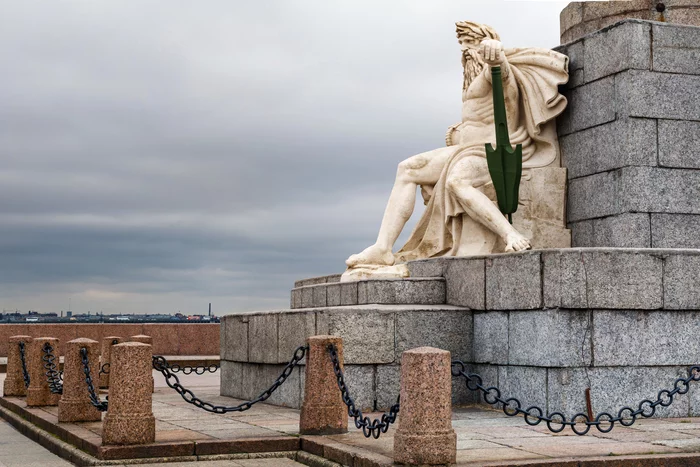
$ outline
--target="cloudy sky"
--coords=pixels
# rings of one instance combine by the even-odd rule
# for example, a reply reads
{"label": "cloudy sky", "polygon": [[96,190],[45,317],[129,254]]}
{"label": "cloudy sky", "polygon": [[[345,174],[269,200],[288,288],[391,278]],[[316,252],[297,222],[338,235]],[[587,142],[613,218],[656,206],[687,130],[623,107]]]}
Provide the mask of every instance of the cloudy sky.
{"label": "cloudy sky", "polygon": [[399,0],[161,1],[62,1],[0,0],[0,253],[0,306],[6,310],[66,311],[70,300],[74,312],[204,312],[211,301],[214,313],[287,307],[294,279],[343,272],[345,257],[373,243],[399,160],[444,145],[445,128],[460,119],[461,58],[454,31],[454,21],[471,19],[497,28],[505,45],[551,47],[558,45],[559,13],[568,2]]}

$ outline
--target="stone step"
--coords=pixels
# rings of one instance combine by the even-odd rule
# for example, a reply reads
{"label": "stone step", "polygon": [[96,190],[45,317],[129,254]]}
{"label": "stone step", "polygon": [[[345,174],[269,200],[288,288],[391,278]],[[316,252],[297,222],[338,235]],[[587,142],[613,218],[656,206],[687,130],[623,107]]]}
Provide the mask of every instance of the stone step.
{"label": "stone step", "polygon": [[416,278],[371,280],[340,283],[324,283],[297,287],[291,291],[291,309],[319,307],[346,306],[372,304],[402,304],[435,305],[444,304],[446,300],[445,280],[441,277],[420,277]]}
{"label": "stone step", "polygon": [[297,288],[312,285],[322,284],[329,283],[340,283],[341,274],[335,274],[331,275],[313,277],[296,281],[294,287]]}

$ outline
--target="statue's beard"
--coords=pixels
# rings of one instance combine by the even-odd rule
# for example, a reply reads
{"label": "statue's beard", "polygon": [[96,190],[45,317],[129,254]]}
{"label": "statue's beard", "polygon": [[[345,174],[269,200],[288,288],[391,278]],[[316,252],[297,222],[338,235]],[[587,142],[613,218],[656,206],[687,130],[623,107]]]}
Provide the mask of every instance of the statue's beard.
{"label": "statue's beard", "polygon": [[467,89],[473,81],[482,71],[485,65],[485,64],[476,48],[469,48],[463,51],[462,62],[464,70],[463,85],[463,92],[466,92]]}

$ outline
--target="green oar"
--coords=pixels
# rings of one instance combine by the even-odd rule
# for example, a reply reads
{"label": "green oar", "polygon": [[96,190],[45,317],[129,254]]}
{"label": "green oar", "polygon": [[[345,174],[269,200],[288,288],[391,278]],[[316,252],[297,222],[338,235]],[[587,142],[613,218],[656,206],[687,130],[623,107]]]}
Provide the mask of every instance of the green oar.
{"label": "green oar", "polygon": [[490,143],[486,143],[486,155],[489,170],[497,196],[498,205],[501,212],[508,217],[509,221],[512,225],[512,213],[516,212],[518,205],[519,186],[522,173],[522,145],[518,144],[515,149],[512,148],[509,137],[501,73],[501,67],[492,67],[492,76],[494,119],[496,131],[496,149]]}

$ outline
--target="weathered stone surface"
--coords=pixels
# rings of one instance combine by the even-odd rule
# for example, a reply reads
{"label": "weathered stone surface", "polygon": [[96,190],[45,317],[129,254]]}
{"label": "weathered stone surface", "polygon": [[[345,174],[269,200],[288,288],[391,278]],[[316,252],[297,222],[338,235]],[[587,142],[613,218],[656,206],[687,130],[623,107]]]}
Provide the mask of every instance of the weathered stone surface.
{"label": "weathered stone surface", "polygon": [[377,406],[378,410],[387,410],[395,403],[400,392],[400,365],[378,365],[376,368],[375,382]]}
{"label": "weathered stone surface", "polygon": [[64,368],[63,391],[58,404],[58,422],[76,422],[101,421],[102,417],[101,413],[92,405],[86,383],[81,351],[82,347],[87,350],[90,372],[93,376],[99,373],[99,361],[100,342],[90,339],[80,338],[67,342]]}
{"label": "weathered stone surface", "polygon": [[473,350],[473,361],[477,363],[507,364],[509,351],[508,312],[491,311],[489,312],[476,312],[473,316],[474,327]]}
{"label": "weathered stone surface", "polygon": [[573,235],[573,247],[608,247],[631,248],[651,248],[651,225],[649,213],[623,213],[623,214],[577,222],[570,225]]}
{"label": "weathered stone surface", "polygon": [[335,284],[328,284],[326,291],[326,296],[327,306],[341,306],[341,283]]}
{"label": "weathered stone surface", "polygon": [[358,305],[358,283],[354,282],[348,283],[341,283],[341,306],[354,305]]}
{"label": "weathered stone surface", "polygon": [[[367,365],[347,365],[345,368],[345,375],[346,383],[357,407],[366,412],[373,411],[376,397],[375,382],[375,367]],[[338,389],[336,383],[336,391]]]}
{"label": "weathered stone surface", "polygon": [[[657,134],[656,121],[651,119],[630,118],[618,120],[571,134],[560,138],[560,143],[562,158],[562,165],[568,169],[568,177],[571,179],[629,166],[655,166],[657,162]],[[674,142],[674,148],[678,144]]]}
{"label": "weathered stone surface", "polygon": [[443,258],[434,258],[430,259],[426,259],[422,260],[410,261],[407,264],[410,273],[410,277],[442,277],[449,261]]}
{"label": "weathered stone surface", "polygon": [[458,258],[447,262],[445,274],[446,286],[446,302],[451,305],[465,306],[475,310],[481,310],[485,309],[485,264],[483,258]]}
{"label": "weathered stone surface", "polygon": [[593,349],[596,366],[656,366],[693,365],[700,361],[700,341],[697,337],[697,324],[700,320],[700,312],[681,311],[677,312],[617,311],[595,311],[593,317]]}
{"label": "weathered stone surface", "polygon": [[543,290],[544,308],[588,308],[586,273],[583,266],[585,259],[581,250],[576,250],[571,252],[555,251],[543,252]]}
{"label": "weathered stone surface", "polygon": [[238,398],[244,398],[242,386],[245,382],[243,378],[243,367],[247,364],[243,363],[222,360],[220,363],[220,370],[221,374],[220,379],[220,393],[222,396],[226,396]]}
{"label": "weathered stone surface", "polygon": [[343,433],[347,431],[348,422],[347,411],[342,399],[327,349],[329,345],[334,345],[338,353],[338,360],[342,369],[344,365],[343,352],[343,342],[341,338],[332,336],[316,336],[308,338],[309,350],[305,371],[304,386],[304,397],[300,417],[300,434],[320,434]]}
{"label": "weathered stone surface", "polygon": [[291,291],[291,308],[301,308],[302,306],[302,290],[296,288]]}
{"label": "weathered stone surface", "polygon": [[[284,384],[279,387],[270,397],[267,401],[271,404],[294,408],[300,407],[303,400],[303,395],[301,386],[300,377],[303,368],[297,367],[292,372]],[[250,398],[255,398],[263,391],[270,387],[273,383],[283,372],[285,365],[259,365],[260,369],[249,390],[254,394]]]}
{"label": "weathered stone surface", "polygon": [[539,252],[527,252],[523,254],[498,256],[486,259],[486,309],[495,310],[530,309],[542,307],[541,287],[540,258]]}
{"label": "weathered stone surface", "polygon": [[446,464],[456,462],[456,436],[451,424],[451,391],[450,352],[429,347],[421,347],[406,352],[402,355],[401,370],[401,414],[398,420],[398,427],[394,437],[394,458],[396,462],[407,464]]}
{"label": "weathered stone surface", "polygon": [[327,304],[327,285],[318,285],[313,287],[312,288],[312,307],[325,307]]}
{"label": "weathered stone surface", "polygon": [[316,334],[316,316],[314,312],[306,313],[284,313],[279,315],[278,322],[279,329],[278,348],[279,346],[277,363],[285,363],[290,361],[296,349],[301,346],[306,342],[307,338]]}
{"label": "weathered stone surface", "polygon": [[596,34],[584,40],[585,54],[585,64],[584,73],[586,83],[629,69],[651,69],[651,27],[650,23],[634,22],[627,22],[611,29],[604,34]]}
{"label": "weathered stone surface", "polygon": [[512,365],[547,367],[560,367],[589,365],[591,361],[591,338],[592,330],[590,324],[588,311],[578,311],[555,309],[543,311],[513,311],[509,313],[508,334],[509,343],[508,356],[508,363]]}
{"label": "weathered stone surface", "polygon": [[60,395],[51,393],[47,381],[43,358],[46,355],[43,349],[48,344],[54,349],[53,354],[58,360],[59,354],[58,350],[59,344],[58,339],[47,337],[36,337],[27,345],[27,362],[30,379],[30,385],[27,391],[27,395],[26,402],[28,407],[47,406],[54,406],[58,405]]}
{"label": "weathered stone surface", "polygon": [[[700,169],[700,157],[697,156],[697,148],[700,147],[700,121],[658,120],[658,129],[659,163],[662,167]],[[700,73],[700,64],[697,71]],[[695,63],[700,63],[700,56],[697,62]]]}
{"label": "weathered stone surface", "polygon": [[407,311],[396,314],[396,362],[400,361],[401,353],[410,349],[423,346],[435,346],[450,351],[454,357],[467,361],[472,359],[472,321],[470,317],[471,312],[467,310],[452,311],[444,310],[434,310],[432,311]]}
{"label": "weathered stone surface", "polygon": [[358,304],[445,304],[445,281],[441,278],[415,278],[417,279],[381,280],[376,280],[360,281],[358,284]]}
{"label": "weathered stone surface", "polygon": [[301,291],[301,308],[306,308],[313,307],[313,298],[314,300],[313,291],[313,286],[305,286],[300,289]]}
{"label": "weathered stone surface", "polygon": [[[602,367],[604,368],[576,369],[549,369],[547,384],[549,399],[549,412],[558,411],[567,414],[586,413],[586,408],[584,392],[587,387],[591,388],[592,406],[594,413],[607,412],[616,416],[620,409],[626,406],[636,409],[641,401],[647,399],[654,401],[660,388],[672,388],[676,378],[688,375],[683,367]],[[669,408],[657,407],[657,417],[682,417],[688,415],[689,405],[689,398],[684,395],[674,398],[674,402]]]}
{"label": "weathered stone surface", "polygon": [[23,365],[22,364],[19,345],[24,342],[25,366],[28,372],[28,360],[29,344],[32,340],[31,336],[23,335],[9,336],[6,376],[3,385],[3,396],[26,396],[27,392],[27,387],[25,386]]}
{"label": "weathered stone surface", "polygon": [[501,390],[501,396],[506,399],[509,398],[515,398],[519,399],[524,408],[532,406],[547,407],[547,392],[545,389],[547,386],[547,369],[543,368],[511,366],[498,366],[498,385]]}
{"label": "weathered stone surface", "polygon": [[[101,367],[110,368],[111,364],[111,352],[113,346],[124,341],[120,336],[104,336],[101,342],[100,361]],[[100,374],[97,379],[99,380],[99,387],[104,389],[109,388],[111,371],[107,371],[107,372]]]}
{"label": "weathered stone surface", "polygon": [[696,215],[670,214],[651,214],[652,247],[657,248],[689,248],[700,249],[700,221],[700,216]]}
{"label": "weathered stone surface", "polygon": [[620,213],[618,184],[622,174],[622,169],[606,172],[569,180],[567,206],[568,221],[573,222],[612,215]]}
{"label": "weathered stone surface", "polygon": [[685,27],[676,25],[672,26],[653,24],[653,70],[662,72],[692,74],[700,74],[700,39],[700,29],[696,27]]}
{"label": "weathered stone surface", "polygon": [[664,309],[691,310],[700,310],[700,255],[670,255],[665,259],[664,270]]}
{"label": "weathered stone surface", "polygon": [[621,211],[626,212],[644,212],[667,213],[700,214],[700,170],[673,169],[646,167],[630,167],[622,170],[623,176],[618,182],[618,191],[621,202]]}
{"label": "weathered stone surface", "polygon": [[266,313],[258,315],[251,315],[248,319],[248,361],[259,363],[277,363],[278,357],[278,315],[273,313]]}
{"label": "weathered stone surface", "polygon": [[616,119],[615,98],[615,77],[608,77],[570,90],[566,92],[569,103],[565,112],[559,117],[557,122],[559,134],[561,136],[612,121]]}
{"label": "weathered stone surface", "polygon": [[394,362],[395,311],[382,311],[381,309],[368,308],[361,310],[326,311],[317,315],[317,334],[337,335],[343,337],[344,343],[345,362],[350,365],[359,364],[367,364],[390,363]]}
{"label": "weathered stone surface", "polygon": [[669,73],[660,73],[636,70],[628,70],[615,76],[615,98],[618,114],[622,116],[669,119],[686,120],[697,120],[700,113],[700,76]]}
{"label": "weathered stone surface", "polygon": [[242,315],[230,315],[222,318],[221,325],[221,332],[222,336],[221,345],[221,358],[224,360],[243,362],[248,362],[248,350],[249,346],[248,337],[248,325],[249,317]]}

